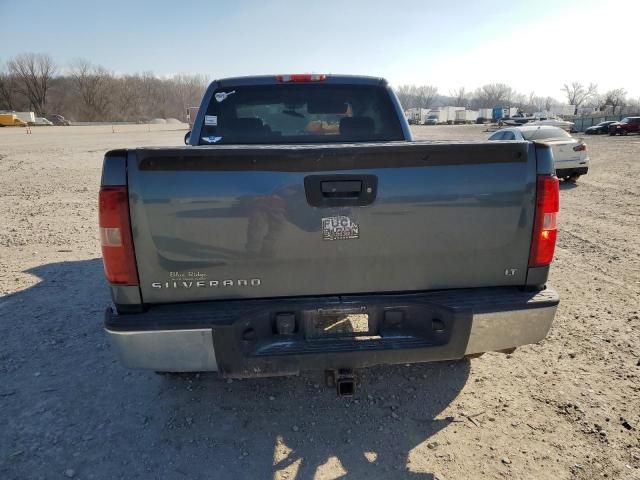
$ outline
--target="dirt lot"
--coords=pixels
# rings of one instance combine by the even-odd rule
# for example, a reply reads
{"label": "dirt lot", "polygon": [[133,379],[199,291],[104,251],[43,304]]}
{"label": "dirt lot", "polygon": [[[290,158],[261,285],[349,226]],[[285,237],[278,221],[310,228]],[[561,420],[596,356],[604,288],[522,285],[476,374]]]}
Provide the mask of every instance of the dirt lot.
{"label": "dirt lot", "polygon": [[[0,129],[0,479],[218,478],[223,479],[389,478],[460,479],[494,478],[551,479],[640,479],[640,136],[587,138],[592,162],[588,176],[562,188],[559,241],[551,281],[562,297],[553,329],[544,343],[519,349],[511,355],[489,354],[471,361],[368,369],[363,373],[358,395],[352,400],[340,399],[323,386],[319,373],[299,377],[227,382],[212,374],[174,379],[121,368],[102,331],[102,313],[110,298],[102,274],[97,235],[96,201],[102,155],[109,148],[180,144],[185,131],[172,126],[116,127],[66,127],[34,128],[32,136],[19,129]],[[481,127],[421,127],[414,129],[418,138],[457,139],[486,139]]]}

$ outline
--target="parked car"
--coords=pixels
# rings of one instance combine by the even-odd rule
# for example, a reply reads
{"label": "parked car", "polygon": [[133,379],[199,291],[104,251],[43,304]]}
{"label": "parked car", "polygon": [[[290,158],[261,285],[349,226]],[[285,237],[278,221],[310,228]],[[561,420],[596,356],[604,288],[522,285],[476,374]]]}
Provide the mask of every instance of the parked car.
{"label": "parked car", "polygon": [[35,117],[34,122],[33,120],[32,125],[37,126],[52,126],[53,122],[50,121],[43,117]]}
{"label": "parked car", "polygon": [[53,123],[53,125],[60,126],[69,126],[70,122],[63,116],[58,114],[51,114],[46,117],[46,120],[47,119]]}
{"label": "parked car", "polygon": [[609,125],[609,136],[620,135],[626,135],[629,133],[640,133],[640,117],[626,117],[619,122],[615,122]]}
{"label": "parked car", "polygon": [[584,133],[589,135],[596,134],[602,134],[607,133],[609,132],[609,128],[610,124],[619,123],[615,121],[603,121],[586,129]]}
{"label": "parked car", "polygon": [[385,80],[370,77],[305,74],[217,79],[207,89],[186,147],[116,149],[105,154],[99,200],[99,223],[105,274],[111,286],[113,305],[106,308],[105,329],[125,366],[163,371],[219,371],[224,377],[235,378],[296,374],[302,370],[327,370],[338,376],[338,393],[353,393],[353,369],[374,365],[457,359],[487,351],[502,351],[543,339],[550,328],[559,298],[546,284],[555,244],[558,185],[549,144],[528,142],[440,143],[414,141],[396,96]]}
{"label": "parked car", "polygon": [[524,126],[501,129],[490,136],[488,140],[534,141],[543,142],[552,148],[555,170],[557,177],[569,182],[575,182],[580,176],[588,173],[589,158],[587,152],[587,145],[581,140],[574,138],[563,129],[551,126],[542,126],[526,125]]}
{"label": "parked car", "polygon": [[0,127],[12,126],[25,127],[27,126],[27,123],[22,120],[12,113],[5,113],[0,115]]}
{"label": "parked car", "polygon": [[440,121],[440,117],[439,113],[430,113],[425,120],[424,124],[427,125],[437,125]]}

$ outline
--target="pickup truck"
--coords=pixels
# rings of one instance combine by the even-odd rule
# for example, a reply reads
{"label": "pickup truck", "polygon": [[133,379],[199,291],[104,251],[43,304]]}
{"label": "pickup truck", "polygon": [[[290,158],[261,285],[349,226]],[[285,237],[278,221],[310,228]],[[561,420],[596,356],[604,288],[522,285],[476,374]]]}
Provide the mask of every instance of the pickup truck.
{"label": "pickup truck", "polygon": [[295,374],[308,369],[343,372],[374,365],[460,359],[490,351],[503,351],[542,340],[549,330],[560,298],[546,284],[555,244],[558,185],[550,146],[529,142],[414,142],[399,102],[383,78],[302,74],[219,79],[208,86],[185,147],[115,149],[105,155],[99,199],[99,219],[104,267],[114,303],[106,309],[105,329],[125,366],[165,372],[217,371],[226,378],[241,378]]}

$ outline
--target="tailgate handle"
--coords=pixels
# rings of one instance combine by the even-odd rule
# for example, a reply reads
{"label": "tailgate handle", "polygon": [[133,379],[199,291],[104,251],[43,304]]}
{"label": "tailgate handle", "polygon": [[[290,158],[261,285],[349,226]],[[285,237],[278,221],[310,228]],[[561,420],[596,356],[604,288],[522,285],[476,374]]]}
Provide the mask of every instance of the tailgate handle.
{"label": "tailgate handle", "polygon": [[362,181],[356,180],[345,180],[343,181],[321,181],[321,191],[324,197],[358,197],[362,191]]}
{"label": "tailgate handle", "polygon": [[376,198],[377,192],[378,180],[377,176],[368,174],[360,175],[338,174],[331,175],[309,175],[304,178],[305,192],[308,203],[312,206],[317,207],[367,206],[373,203]]}

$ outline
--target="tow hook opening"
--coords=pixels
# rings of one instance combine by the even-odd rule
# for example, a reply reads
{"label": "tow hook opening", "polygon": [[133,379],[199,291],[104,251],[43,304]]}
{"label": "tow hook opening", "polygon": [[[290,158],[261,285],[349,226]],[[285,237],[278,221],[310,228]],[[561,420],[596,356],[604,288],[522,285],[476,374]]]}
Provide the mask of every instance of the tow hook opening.
{"label": "tow hook opening", "polygon": [[325,373],[326,382],[328,387],[336,387],[336,390],[338,397],[354,397],[356,386],[356,380],[354,371],[351,369],[339,369],[337,370],[327,370]]}

